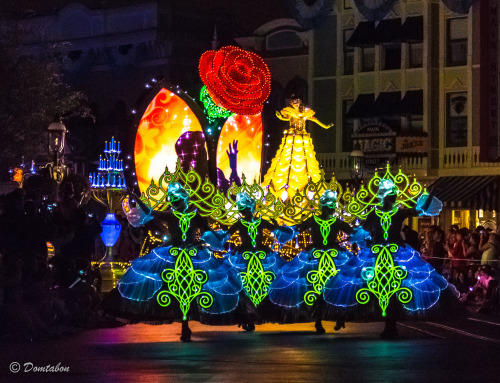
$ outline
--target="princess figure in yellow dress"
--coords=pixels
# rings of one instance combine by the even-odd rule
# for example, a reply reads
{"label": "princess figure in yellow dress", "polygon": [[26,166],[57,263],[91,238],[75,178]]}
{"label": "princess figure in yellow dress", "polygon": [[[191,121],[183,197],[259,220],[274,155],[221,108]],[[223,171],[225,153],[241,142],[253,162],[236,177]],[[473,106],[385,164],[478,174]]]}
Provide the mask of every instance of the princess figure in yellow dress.
{"label": "princess figure in yellow dress", "polygon": [[280,120],[289,121],[289,129],[284,131],[284,136],[280,146],[263,181],[262,186],[267,188],[275,195],[282,198],[284,200],[293,196],[297,190],[301,191],[310,179],[314,182],[320,181],[320,173],[319,164],[316,158],[313,144],[310,136],[306,129],[306,120],[312,121],[325,129],[329,129],[333,124],[327,125],[323,124],[314,116],[315,112],[311,109],[304,107],[300,99],[292,99],[289,106],[275,113]]}

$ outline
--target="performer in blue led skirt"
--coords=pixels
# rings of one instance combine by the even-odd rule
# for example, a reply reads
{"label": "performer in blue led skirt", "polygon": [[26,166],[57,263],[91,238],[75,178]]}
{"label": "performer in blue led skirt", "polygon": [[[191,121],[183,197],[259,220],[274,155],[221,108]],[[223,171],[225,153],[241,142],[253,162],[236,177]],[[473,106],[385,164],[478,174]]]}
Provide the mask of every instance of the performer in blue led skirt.
{"label": "performer in blue led skirt", "polygon": [[253,323],[261,321],[257,309],[268,293],[269,286],[276,277],[284,261],[278,254],[263,244],[263,230],[266,229],[273,233],[276,239],[283,243],[292,239],[294,234],[292,229],[285,227],[279,227],[276,221],[270,222],[255,215],[256,202],[246,191],[236,194],[236,202],[241,218],[228,229],[229,236],[237,233],[242,243],[228,252],[227,258],[231,264],[238,272],[242,278],[245,294],[251,300],[253,307],[247,309],[254,312],[258,315],[254,320],[250,319],[241,324],[246,331],[253,331],[255,327]]}
{"label": "performer in blue led skirt", "polygon": [[[421,215],[437,215],[442,207],[441,202],[428,194],[420,195],[415,208],[401,208],[396,202],[398,188],[391,179],[380,179],[377,197],[380,202],[368,215],[361,229],[350,240],[362,245],[357,257],[353,257],[340,269],[338,274],[327,282],[323,295],[327,304],[351,314],[357,309],[363,311],[359,304],[373,303],[377,300],[386,322],[386,326],[381,336],[385,338],[393,338],[397,336],[396,320],[406,314],[426,315],[427,311],[438,303],[443,292],[448,286],[447,282],[431,265],[421,258],[419,252],[405,244],[401,235],[401,229],[405,218]],[[398,310],[397,298],[405,310]],[[366,239],[371,246],[363,246]],[[451,286],[450,291],[454,292]]]}
{"label": "performer in blue led skirt", "polygon": [[[213,242],[213,238],[218,238],[222,247],[225,238],[212,231],[207,222],[189,203],[189,194],[179,183],[175,182],[168,185],[168,200],[172,208],[163,212],[155,211],[136,198],[139,208],[132,209],[128,217],[130,222],[135,226],[143,224],[152,219],[157,219],[167,225],[171,239],[147,255],[135,259],[119,283],[117,289],[122,299],[117,299],[116,292],[112,292],[110,297],[104,304],[104,311],[117,317],[126,319],[133,322],[159,323],[170,323],[174,321],[182,321],[182,341],[190,341],[191,333],[188,324],[188,318],[203,321],[204,315],[222,315],[235,309],[238,305],[240,292],[243,288],[240,276],[228,262],[214,257],[202,238],[210,233]],[[198,231],[202,233],[200,241],[195,238]]]}
{"label": "performer in blue led skirt", "polygon": [[[317,320],[315,325],[317,333],[321,334],[325,332],[321,323],[321,319],[336,319],[334,318],[324,318],[321,307],[323,306],[322,295],[325,284],[336,275],[338,271],[349,259],[351,254],[344,248],[340,246],[338,239],[339,231],[348,234],[352,233],[352,227],[335,215],[337,200],[337,193],[327,189],[321,197],[319,203],[321,210],[321,214],[312,216],[296,227],[299,232],[307,230],[311,232],[312,243],[292,260],[284,265],[279,275],[271,285],[269,295],[270,301],[279,307],[275,311],[280,313],[280,317],[274,320],[282,323]],[[310,310],[314,304],[316,310]],[[336,328],[344,324],[339,322]]]}

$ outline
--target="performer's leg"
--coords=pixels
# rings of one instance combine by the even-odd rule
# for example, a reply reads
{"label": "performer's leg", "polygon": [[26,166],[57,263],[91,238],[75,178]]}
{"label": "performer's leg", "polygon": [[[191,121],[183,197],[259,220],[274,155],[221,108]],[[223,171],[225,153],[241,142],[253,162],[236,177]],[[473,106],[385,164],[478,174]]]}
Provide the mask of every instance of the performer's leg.
{"label": "performer's leg", "polygon": [[397,321],[392,318],[387,317],[385,320],[385,327],[383,331],[380,335],[382,339],[396,339],[398,336]]}
{"label": "performer's leg", "polygon": [[343,328],[345,328],[345,322],[341,320],[337,320],[335,327],[334,325],[334,330],[337,331],[338,331]]}
{"label": "performer's leg", "polygon": [[322,325],[322,321],[321,319],[317,319],[315,323],[316,333],[317,334],[324,334],[326,332],[323,326]]}
{"label": "performer's leg", "polygon": [[192,333],[190,329],[188,324],[188,320],[187,319],[182,321],[182,328],[180,340],[186,342],[191,341],[191,335]]}
{"label": "performer's leg", "polygon": [[242,325],[242,327],[245,331],[249,332],[253,332],[255,329],[255,327],[254,323],[246,323]]}

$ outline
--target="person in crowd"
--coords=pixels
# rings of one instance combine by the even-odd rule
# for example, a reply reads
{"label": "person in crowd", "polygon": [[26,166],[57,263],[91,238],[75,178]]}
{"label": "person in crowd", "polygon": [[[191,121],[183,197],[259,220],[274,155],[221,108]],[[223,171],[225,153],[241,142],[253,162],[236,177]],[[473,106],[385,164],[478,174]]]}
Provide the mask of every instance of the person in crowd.
{"label": "person in crowd", "polygon": [[476,279],[476,283],[470,287],[470,291],[463,295],[460,300],[465,303],[478,305],[482,305],[487,298],[487,294],[489,287],[490,283],[494,282],[494,273],[493,268],[489,265],[482,265],[478,270],[475,275]]}
{"label": "person in crowd", "polygon": [[447,252],[445,246],[446,242],[445,239],[445,235],[444,231],[437,226],[433,225],[428,228],[427,233],[427,238],[426,259],[438,272],[438,273],[442,274],[447,256]]}
{"label": "person in crowd", "polygon": [[420,243],[419,239],[418,232],[412,229],[407,225],[404,225],[402,229],[403,239],[404,237],[404,243],[412,247],[412,248],[417,250],[420,249]]}
{"label": "person in crowd", "polygon": [[487,232],[482,232],[480,238],[480,242],[479,246],[481,253],[481,265],[490,265],[495,271],[497,279],[500,275],[499,270],[500,272],[500,228],[488,234]]}
{"label": "person in crowd", "polygon": [[467,248],[465,240],[469,234],[469,230],[466,228],[460,228],[455,233],[455,240],[452,247],[448,249],[450,255],[452,259],[452,275],[451,279],[457,288],[461,293],[465,293],[468,288],[466,281],[467,273],[467,264],[466,260]]}

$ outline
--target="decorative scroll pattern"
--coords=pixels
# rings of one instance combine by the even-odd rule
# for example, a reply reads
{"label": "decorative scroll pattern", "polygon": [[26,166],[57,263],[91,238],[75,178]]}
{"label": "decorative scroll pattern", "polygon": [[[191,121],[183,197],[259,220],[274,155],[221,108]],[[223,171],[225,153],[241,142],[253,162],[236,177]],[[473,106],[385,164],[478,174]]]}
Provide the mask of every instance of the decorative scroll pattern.
{"label": "decorative scroll pattern", "polygon": [[312,305],[319,295],[323,292],[325,285],[329,279],[336,275],[338,271],[335,265],[334,258],[338,255],[338,251],[334,249],[324,250],[318,249],[313,251],[312,257],[319,258],[318,270],[312,270],[308,272],[306,278],[308,282],[312,283],[313,287],[313,290],[307,292],[304,296],[304,300],[308,305]]}
{"label": "decorative scroll pattern", "polygon": [[314,219],[319,226],[320,224],[320,230],[323,240],[323,245],[327,245],[328,241],[328,237],[330,233],[332,224],[336,221],[337,217],[333,217],[328,220],[324,220],[319,217],[315,215],[314,214]]}
{"label": "decorative scroll pattern", "polygon": [[392,255],[398,251],[398,246],[395,244],[388,245],[374,245],[371,250],[377,257],[374,268],[371,267],[363,269],[362,276],[367,282],[367,288],[360,289],[356,294],[356,300],[361,304],[366,304],[370,299],[369,291],[378,299],[382,312],[382,316],[386,317],[386,310],[389,304],[390,299],[396,292],[399,301],[405,304],[410,302],[413,296],[411,290],[405,287],[401,287],[402,281],[408,276],[405,267],[395,266]]}
{"label": "decorative scroll pattern", "polygon": [[410,207],[414,204],[419,196],[424,190],[422,186],[415,179],[411,182],[405,174],[403,174],[400,168],[396,176],[391,173],[389,164],[387,164],[386,171],[381,177],[377,170],[374,175],[369,181],[367,187],[362,184],[361,188],[354,194],[352,191],[348,190],[344,193],[343,198],[347,207],[347,213],[360,219],[365,219],[375,206],[379,205],[379,201],[377,197],[377,193],[379,184],[382,179],[391,179],[398,188],[398,193],[395,206],[404,205],[402,206]]}
{"label": "decorative scroll pattern", "polygon": [[256,237],[258,232],[258,228],[261,222],[260,218],[253,222],[249,222],[242,219],[241,218],[241,223],[247,228],[249,236],[250,236],[252,245],[254,248],[256,245]]}
{"label": "decorative scroll pattern", "polygon": [[189,212],[187,213],[183,213],[173,210],[174,215],[178,218],[182,234],[182,240],[185,241],[187,237],[186,233],[190,226],[191,219],[195,216],[196,212],[196,211]]}
{"label": "decorative scroll pattern", "polygon": [[241,273],[243,284],[247,294],[255,305],[257,307],[267,295],[269,286],[276,276],[272,271],[265,271],[261,261],[266,258],[266,253],[262,251],[253,252],[247,251],[242,254],[243,259],[249,260],[247,267],[247,271]]}
{"label": "decorative scroll pattern", "polygon": [[163,174],[159,179],[157,183],[153,180],[141,198],[145,203],[150,205],[153,209],[162,211],[168,208],[167,191],[168,185],[172,182],[180,182],[190,194],[190,203],[195,205],[201,216],[209,217],[225,225],[231,225],[238,220],[239,214],[234,197],[241,192],[246,192],[256,200],[256,211],[264,218],[270,220],[276,219],[281,223],[291,225],[299,224],[311,216],[320,213],[319,200],[325,190],[329,189],[337,193],[337,204],[336,215],[347,222],[353,221],[356,216],[346,213],[345,205],[342,201],[343,188],[333,175],[330,182],[325,181],[322,169],[319,183],[310,180],[303,190],[283,202],[278,198],[254,181],[250,185],[243,174],[241,187],[233,183],[225,195],[207,179],[203,180],[191,167],[186,174],[179,165],[173,174],[166,168]]}
{"label": "decorative scroll pattern", "polygon": [[395,207],[391,210],[386,212],[375,209],[375,211],[376,215],[380,218],[380,222],[384,232],[383,236],[386,241],[388,238],[388,231],[391,225],[392,216],[398,211],[398,207]]}
{"label": "decorative scroll pattern", "polygon": [[157,295],[157,300],[160,305],[165,307],[171,304],[171,295],[179,302],[180,308],[183,314],[183,320],[187,320],[187,314],[194,299],[198,297],[198,304],[203,308],[209,308],[213,303],[213,298],[210,293],[202,291],[202,287],[208,280],[208,276],[204,270],[195,270],[191,258],[197,255],[197,250],[193,248],[188,249],[173,247],[169,251],[170,255],[177,258],[175,264],[174,269],[166,269],[162,271],[161,278],[166,284],[166,290],[161,290]]}

